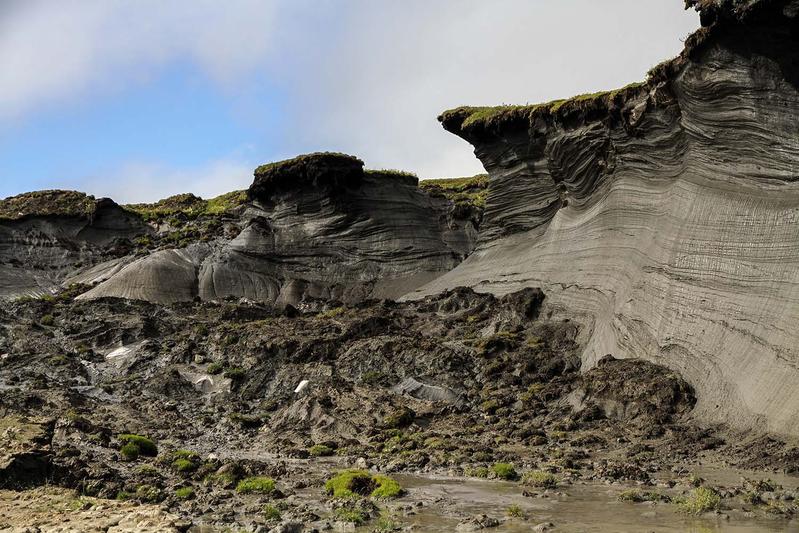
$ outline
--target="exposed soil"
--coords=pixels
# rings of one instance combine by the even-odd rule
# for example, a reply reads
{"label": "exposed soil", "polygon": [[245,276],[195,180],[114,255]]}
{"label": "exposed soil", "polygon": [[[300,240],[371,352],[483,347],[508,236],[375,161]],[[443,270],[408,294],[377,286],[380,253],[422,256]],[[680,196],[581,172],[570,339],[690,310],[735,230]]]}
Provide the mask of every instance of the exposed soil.
{"label": "exposed soil", "polygon": [[[563,492],[573,483],[602,482],[662,487],[674,493],[689,491],[702,480],[689,479],[690,464],[726,459],[752,463],[752,452],[726,445],[721,430],[698,427],[689,418],[695,400],[691,387],[672,371],[641,360],[603,359],[597,367],[581,374],[576,325],[539,316],[544,294],[531,288],[501,298],[458,289],[414,303],[372,302],[348,308],[312,301],[280,311],[243,301],[165,306],[111,299],[88,302],[74,300],[75,290],[58,298],[5,304],[0,310],[0,485],[18,491],[24,503],[42,493],[23,491],[53,483],[87,497],[160,504],[158,520],[177,520],[175,527],[235,527],[250,530],[302,531],[342,522],[338,508],[357,505],[327,497],[323,485],[333,471],[353,466],[379,472],[516,479],[528,470],[549,473]],[[122,453],[122,434],[143,435],[155,441],[157,453],[133,458]],[[772,439],[759,444],[758,467],[794,465]],[[236,491],[240,479],[264,475],[276,480],[276,489],[264,495]],[[781,517],[793,514],[792,493],[770,485],[753,491],[779,499]],[[386,504],[366,498],[355,509],[373,525]],[[552,487],[516,482],[519,496],[546,497]],[[0,507],[24,513],[25,505],[8,495]],[[753,489],[742,484],[721,493],[733,499]],[[270,520],[263,510],[268,503],[280,511],[281,520]],[[513,464],[512,474],[494,468],[497,463]],[[110,502],[108,509],[128,510],[127,506]]]}

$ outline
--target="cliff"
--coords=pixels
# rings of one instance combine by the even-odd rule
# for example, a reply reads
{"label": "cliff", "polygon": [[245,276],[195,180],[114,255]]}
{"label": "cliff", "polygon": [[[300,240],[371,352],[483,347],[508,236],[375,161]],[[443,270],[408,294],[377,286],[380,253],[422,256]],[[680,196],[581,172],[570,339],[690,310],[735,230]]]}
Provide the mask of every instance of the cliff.
{"label": "cliff", "polygon": [[409,296],[416,297],[463,285],[501,295],[525,286],[541,287],[547,295],[546,314],[576,318],[582,324],[583,368],[591,368],[604,354],[647,359],[677,370],[698,390],[695,416],[704,421],[728,423],[733,427],[799,435],[799,252],[799,1],[689,1],[687,6],[700,10],[703,27],[688,39],[681,56],[653,68],[647,81],[617,90],[538,105],[454,109],[440,115],[444,128],[470,142],[491,177],[477,250],[454,270]]}
{"label": "cliff", "polygon": [[481,208],[443,190],[420,189],[417,177],[396,171],[364,171],[362,161],[344,154],[316,153],[258,167],[249,191],[236,191],[208,201],[187,193],[157,202],[121,207],[109,200],[97,201],[81,193],[62,191],[31,193],[0,201],[0,267],[4,275],[0,287],[0,297],[38,296],[72,284],[93,286],[79,298],[118,297],[160,303],[241,298],[279,305],[300,305],[308,299],[336,300],[350,303],[372,298],[396,298],[454,268],[474,247]]}

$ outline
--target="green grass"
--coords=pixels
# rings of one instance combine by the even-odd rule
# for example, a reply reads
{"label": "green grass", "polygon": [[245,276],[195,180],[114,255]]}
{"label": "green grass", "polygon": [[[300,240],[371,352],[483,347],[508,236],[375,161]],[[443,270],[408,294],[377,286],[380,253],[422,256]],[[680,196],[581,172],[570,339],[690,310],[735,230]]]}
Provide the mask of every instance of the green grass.
{"label": "green grass", "polygon": [[175,490],[175,498],[182,500],[188,500],[194,498],[195,492],[192,487],[183,487]]}
{"label": "green grass", "polygon": [[157,447],[154,441],[144,436],[133,434],[121,434],[117,437],[123,445],[123,448],[128,445],[137,446],[139,455],[149,456],[153,457],[157,456]]}
{"label": "green grass", "polygon": [[559,480],[555,475],[538,470],[534,471],[529,471],[524,473],[522,477],[522,482],[523,484],[539,488],[551,489],[557,487]]}
{"label": "green grass", "polygon": [[518,479],[518,474],[512,464],[506,463],[496,463],[491,468],[492,472],[499,478],[505,480],[514,480]]}
{"label": "green grass", "polygon": [[172,463],[172,467],[178,472],[183,473],[189,473],[194,471],[198,468],[198,464],[192,460],[183,458],[179,458]]}
{"label": "green grass", "polygon": [[445,123],[461,121],[457,129],[464,130],[479,128],[489,129],[511,121],[531,122],[535,117],[542,116],[564,115],[568,112],[591,109],[606,109],[612,105],[618,97],[642,88],[646,84],[638,82],[618,89],[582,94],[566,99],[560,99],[538,104],[490,106],[476,107],[464,106],[446,111],[440,116],[440,120]]}
{"label": "green grass", "polygon": [[657,493],[653,491],[642,491],[638,489],[630,489],[619,494],[618,500],[622,502],[630,502],[634,503],[649,502],[668,502],[672,500],[669,496]]}
{"label": "green grass", "polygon": [[420,181],[419,186],[421,189],[429,193],[437,193],[442,194],[447,198],[457,204],[462,203],[473,205],[482,209],[485,205],[488,190],[489,178],[487,174],[480,174],[470,177],[430,179]]}
{"label": "green grass", "polygon": [[317,444],[308,449],[311,456],[318,457],[325,457],[334,455],[334,450],[328,446],[321,444]]}
{"label": "green grass", "polygon": [[525,513],[519,505],[514,504],[509,506],[506,512],[507,516],[514,518],[525,518]]}
{"label": "green grass", "polygon": [[344,522],[355,524],[356,526],[364,524],[367,520],[367,515],[361,511],[354,509],[340,508],[334,511],[333,515],[335,519]]}
{"label": "green grass", "polygon": [[147,221],[158,221],[177,216],[181,216],[192,219],[202,216],[216,216],[224,214],[247,202],[247,191],[234,191],[206,200],[189,193],[179,194],[148,204],[130,204],[123,207],[137,214]]}
{"label": "green grass", "polygon": [[64,190],[44,190],[25,193],[0,200],[0,219],[16,220],[29,216],[54,216],[77,217],[89,217],[95,212],[95,198],[80,192]]}
{"label": "green grass", "polygon": [[490,472],[489,468],[485,467],[477,467],[473,468],[467,468],[464,473],[467,476],[481,478],[483,479],[488,478]]}
{"label": "green grass", "polygon": [[243,479],[237,484],[236,489],[237,492],[243,494],[271,494],[275,489],[275,481],[271,478],[260,476],[255,477],[251,477]]}
{"label": "green grass", "polygon": [[721,503],[721,499],[718,493],[712,489],[704,487],[700,487],[695,489],[687,496],[681,498],[676,501],[678,508],[683,512],[688,514],[697,515],[718,509]]}
{"label": "green grass", "polygon": [[281,520],[281,514],[279,510],[274,506],[268,503],[263,510],[264,518],[268,521],[277,521]]}

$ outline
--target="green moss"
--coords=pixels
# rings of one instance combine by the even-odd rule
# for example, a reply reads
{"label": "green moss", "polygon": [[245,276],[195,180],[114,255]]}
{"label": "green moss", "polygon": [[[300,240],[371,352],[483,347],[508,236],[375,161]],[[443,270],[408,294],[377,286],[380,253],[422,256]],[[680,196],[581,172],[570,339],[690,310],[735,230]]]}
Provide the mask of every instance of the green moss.
{"label": "green moss", "polygon": [[373,479],[377,486],[371,493],[371,497],[379,499],[389,499],[398,497],[402,495],[404,491],[398,482],[392,478],[384,475],[374,475]]}
{"label": "green moss", "polygon": [[718,509],[720,505],[721,499],[717,492],[712,489],[704,487],[700,487],[695,489],[687,496],[681,498],[676,501],[678,508],[683,512],[688,514],[697,515],[714,510]]}
{"label": "green moss", "polygon": [[47,314],[42,317],[40,321],[40,324],[44,326],[53,326],[55,322],[53,315],[49,314]]}
{"label": "green moss", "polygon": [[236,489],[237,493],[248,494],[252,493],[259,494],[271,494],[275,489],[275,481],[271,478],[260,476],[255,477],[251,477],[243,479],[237,484]]}
{"label": "green moss", "polygon": [[134,461],[139,458],[140,452],[140,447],[133,443],[129,442],[120,447],[120,452],[124,460],[130,461]]}
{"label": "green moss", "polygon": [[133,434],[122,434],[117,437],[124,444],[122,445],[132,444],[138,447],[140,455],[156,457],[157,453],[157,447],[154,441],[144,436]]}
{"label": "green moss", "polygon": [[325,482],[325,490],[327,494],[336,498],[351,498],[359,495],[364,496],[370,494],[375,487],[375,483],[368,471],[355,469],[347,469],[339,472]]}
{"label": "green moss", "polygon": [[269,504],[264,507],[263,511],[264,517],[268,521],[277,521],[281,520],[281,514],[279,510],[274,506]]}
{"label": "green moss", "polygon": [[530,471],[524,473],[522,477],[522,482],[523,484],[539,488],[551,489],[557,487],[559,480],[556,476],[550,473],[538,470]]}
{"label": "green moss", "polygon": [[193,499],[195,495],[195,490],[191,487],[183,487],[175,490],[175,498],[182,500],[186,500]]}
{"label": "green moss", "polygon": [[496,463],[491,467],[492,472],[499,478],[505,480],[513,480],[518,479],[518,475],[515,469],[512,464],[506,463]]}
{"label": "green moss", "polygon": [[172,467],[178,472],[183,473],[189,473],[195,471],[198,467],[197,463],[189,459],[183,458],[179,458],[172,463]]}
{"label": "green moss", "polygon": [[215,375],[219,374],[223,371],[224,367],[221,363],[215,362],[210,364],[209,364],[207,368],[207,373],[211,375]]}
{"label": "green moss", "polygon": [[318,457],[325,457],[334,455],[334,450],[328,446],[322,444],[318,444],[313,446],[308,450],[311,456]]}

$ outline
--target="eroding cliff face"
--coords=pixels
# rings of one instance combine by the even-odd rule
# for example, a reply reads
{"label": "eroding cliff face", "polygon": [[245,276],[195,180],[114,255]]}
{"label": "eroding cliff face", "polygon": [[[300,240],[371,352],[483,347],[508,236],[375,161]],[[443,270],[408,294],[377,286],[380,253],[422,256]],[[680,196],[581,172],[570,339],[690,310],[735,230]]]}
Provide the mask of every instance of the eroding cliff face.
{"label": "eroding cliff face", "polygon": [[799,1],[764,1],[754,2],[698,2],[704,27],[688,40],[683,55],[654,69],[648,82],[616,91],[537,106],[456,109],[441,116],[444,127],[471,142],[491,178],[478,250],[457,268],[415,293],[425,295],[462,284],[501,295],[524,286],[541,287],[547,295],[547,313],[579,316],[583,326],[584,368],[589,368],[605,355],[646,358],[677,370],[698,390],[697,416],[705,420],[799,436],[799,275],[799,20]]}
{"label": "eroding cliff face", "polygon": [[236,221],[240,231],[231,238],[215,238],[176,249],[162,249],[124,265],[108,264],[74,279],[102,282],[80,298],[119,297],[165,303],[200,299],[246,298],[261,302],[298,305],[307,298],[355,302],[370,298],[396,298],[453,268],[473,249],[477,232],[471,214],[458,212],[446,197],[430,195],[419,189],[416,177],[394,172],[364,171],[361,160],[341,154],[313,154],[257,168],[248,196],[249,200]]}
{"label": "eroding cliff face", "polygon": [[68,275],[86,263],[109,260],[129,253],[129,239],[148,233],[148,228],[138,217],[128,212],[109,199],[96,200],[90,196],[72,191],[41,191],[5,199],[0,206],[0,298],[46,295]]}

